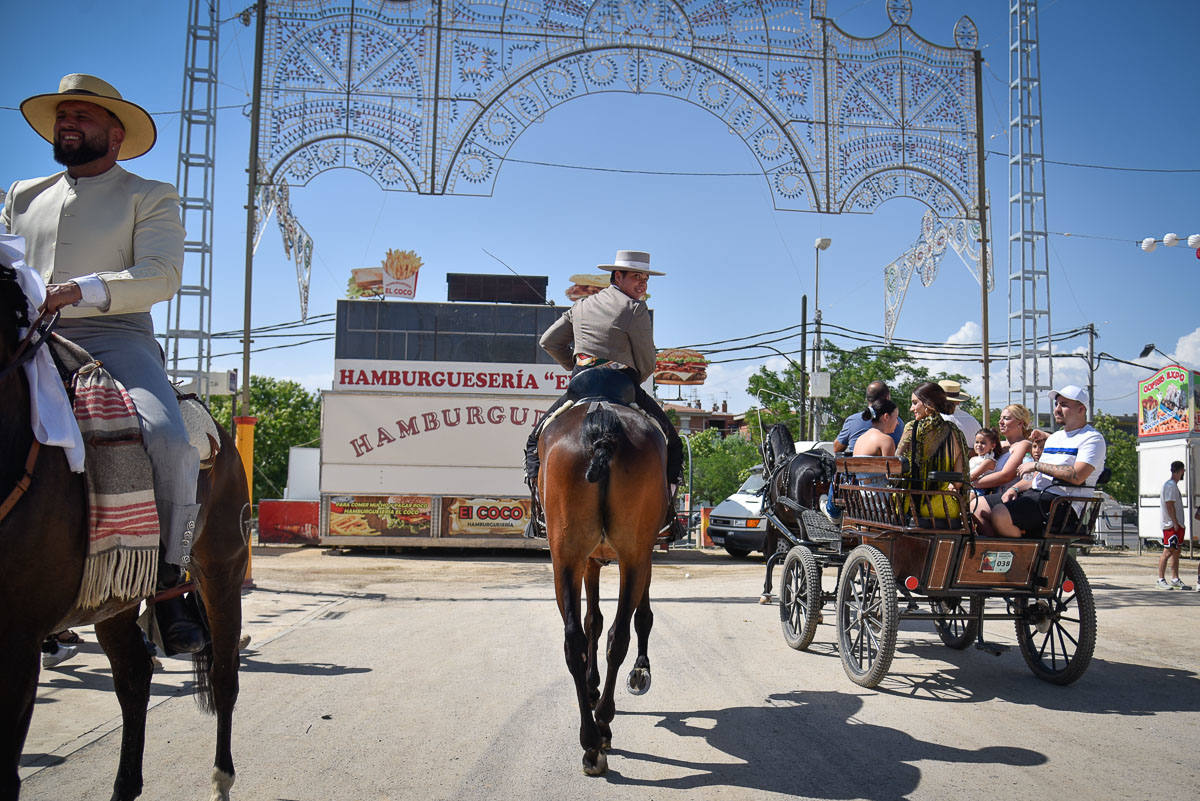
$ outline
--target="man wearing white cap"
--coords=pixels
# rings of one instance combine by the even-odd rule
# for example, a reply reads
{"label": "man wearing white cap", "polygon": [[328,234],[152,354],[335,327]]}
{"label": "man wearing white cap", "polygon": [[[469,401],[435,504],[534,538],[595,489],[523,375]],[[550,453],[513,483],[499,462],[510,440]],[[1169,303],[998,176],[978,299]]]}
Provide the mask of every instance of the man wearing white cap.
{"label": "man wearing white cap", "polygon": [[[151,461],[163,550],[159,568],[159,588],[177,585],[189,562],[198,508],[196,497],[199,457],[189,440],[155,335],[150,307],[174,296],[181,283],[184,236],[177,192],[170,184],[141,178],[116,164],[149,152],[156,140],[155,122],[143,108],[126,100],[108,83],[91,75],[73,74],[63,77],[57,92],[27,98],[20,109],[32,129],[53,145],[53,158],[67,170],[45,177],[16,181],[5,197],[3,221],[10,233],[25,237],[26,261],[46,282],[45,310],[62,312],[57,331],[84,348],[127,388],[139,415],[144,443]],[[155,605],[165,645],[174,652],[195,652],[205,645],[203,632],[181,597]]]}
{"label": "man wearing white cap", "polygon": [[1050,505],[1056,496],[1090,496],[1105,466],[1106,444],[1102,434],[1087,423],[1088,392],[1074,384],[1049,393],[1055,422],[1061,426],[1047,438],[1041,458],[1036,461],[1023,463],[1016,468],[1021,479],[1002,496],[1002,503],[991,510],[982,524],[996,535],[1010,537],[1039,534],[1046,525]]}
{"label": "man wearing white cap", "polygon": [[960,382],[953,380],[942,380],[937,382],[946,394],[947,398],[955,407],[952,415],[942,415],[956,424],[962,431],[966,440],[969,445],[975,443],[975,436],[981,429],[980,422],[960,407],[962,403],[972,398],[962,391]]}
{"label": "man wearing white cap", "polygon": [[[637,406],[655,419],[667,436],[667,476],[673,496],[682,472],[682,444],[674,427],[659,404],[640,387],[654,372],[656,357],[652,320],[644,299],[650,275],[662,276],[666,273],[650,270],[650,255],[644,251],[619,250],[612,264],[599,265],[598,269],[610,272],[610,286],[577,302],[546,330],[540,340],[541,347],[562,366],[574,374],[593,368],[619,369],[634,379]],[[540,464],[536,447],[541,426],[535,426],[528,439],[525,454],[526,477],[531,489],[534,506],[526,536],[545,536],[536,489]],[[672,538],[678,538],[684,534],[676,519],[672,502],[671,514]],[[547,410],[547,416],[570,398],[569,391]]]}

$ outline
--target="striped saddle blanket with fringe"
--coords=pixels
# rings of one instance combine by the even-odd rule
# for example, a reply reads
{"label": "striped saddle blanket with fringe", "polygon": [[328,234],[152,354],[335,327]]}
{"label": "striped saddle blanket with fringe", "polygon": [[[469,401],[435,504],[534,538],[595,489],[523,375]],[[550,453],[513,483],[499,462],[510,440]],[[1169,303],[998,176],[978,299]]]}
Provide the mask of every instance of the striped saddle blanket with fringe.
{"label": "striped saddle blanket with fringe", "polygon": [[89,509],[89,545],[83,580],[75,607],[90,610],[111,599],[131,600],[152,594],[155,588],[159,547],[159,521],[155,501],[150,460],[144,448],[138,416],[128,390],[94,360],[80,365],[73,376],[73,408],[85,444],[86,481]]}

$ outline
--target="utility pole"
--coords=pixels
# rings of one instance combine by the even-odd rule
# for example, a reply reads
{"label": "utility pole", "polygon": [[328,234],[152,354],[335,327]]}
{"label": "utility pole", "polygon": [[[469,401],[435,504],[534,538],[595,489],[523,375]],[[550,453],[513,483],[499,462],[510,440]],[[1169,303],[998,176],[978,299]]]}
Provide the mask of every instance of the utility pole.
{"label": "utility pole", "polygon": [[261,92],[265,30],[266,0],[257,0],[255,11],[256,17],[255,60],[251,109],[246,214],[245,275],[244,284],[244,324],[242,369],[241,416],[250,415],[250,347],[252,288],[252,271],[254,244],[258,162],[259,130],[261,103]]}
{"label": "utility pole", "polygon": [[807,361],[807,294],[802,296],[802,325],[801,354],[800,364],[801,368],[800,385],[800,421],[799,430],[802,438],[808,437],[807,394],[807,387],[808,377],[805,366]]}

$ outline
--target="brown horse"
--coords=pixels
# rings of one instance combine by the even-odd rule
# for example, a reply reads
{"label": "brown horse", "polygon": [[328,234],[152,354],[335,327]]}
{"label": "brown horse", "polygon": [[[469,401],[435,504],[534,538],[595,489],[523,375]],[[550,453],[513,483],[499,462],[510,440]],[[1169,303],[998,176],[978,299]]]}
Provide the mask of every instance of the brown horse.
{"label": "brown horse", "polygon": [[[628,679],[630,692],[641,695],[650,687],[650,669],[646,646],[653,621],[649,599],[653,547],[668,508],[665,438],[643,414],[627,406],[584,399],[549,423],[538,440],[542,465],[539,481],[554,572],[557,603],[564,622],[566,663],[575,683],[581,719],[580,742],[584,750],[583,769],[587,775],[601,775],[607,770],[606,750],[610,749],[616,675],[629,650],[631,618],[638,634],[638,657]],[[614,560],[620,565],[620,587],[616,612],[608,635],[606,680],[600,693],[598,645],[603,623],[599,607],[599,573],[602,565]],[[588,607],[586,619],[581,617],[580,585],[586,586]],[[583,373],[620,375],[614,371],[595,369]]]}
{"label": "brown horse", "polygon": [[[88,536],[87,505],[83,475],[71,472],[62,449],[42,446],[36,453],[30,486],[0,522],[0,676],[0,801],[15,801],[19,794],[18,762],[31,719],[36,694],[41,641],[53,631],[94,622],[97,639],[109,658],[123,722],[120,759],[112,801],[127,801],[141,794],[145,725],[152,670],[151,660],[136,622],[140,600],[106,604],[89,612],[72,611],[82,579]],[[226,801],[234,779],[231,745],[232,714],[238,691],[238,645],[241,623],[241,591],[249,550],[243,533],[249,512],[246,477],[231,437],[222,429],[219,454],[213,467],[201,474],[198,495],[202,505],[190,571],[197,582],[211,632],[211,645],[194,656],[198,705],[217,716],[217,738],[211,799]],[[23,476],[34,438],[30,423],[30,394],[24,370],[19,367],[0,376],[0,503]],[[11,363],[18,343],[17,326],[28,326],[26,301],[10,268],[0,266],[0,370]]]}

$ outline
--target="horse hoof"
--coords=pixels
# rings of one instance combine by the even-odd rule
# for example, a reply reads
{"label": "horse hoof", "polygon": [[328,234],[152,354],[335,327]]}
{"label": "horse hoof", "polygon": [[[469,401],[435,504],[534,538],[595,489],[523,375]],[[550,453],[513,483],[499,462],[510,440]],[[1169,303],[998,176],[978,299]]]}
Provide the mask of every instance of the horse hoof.
{"label": "horse hoof", "polygon": [[772,596],[769,594],[762,594],[757,602],[761,605],[766,605],[772,603]]}
{"label": "horse hoof", "polygon": [[628,689],[631,694],[638,696],[645,694],[650,689],[651,681],[651,675],[649,670],[644,668],[636,668],[630,671],[628,678]]}
{"label": "horse hoof", "polygon": [[586,775],[591,776],[599,776],[604,774],[607,769],[607,760],[606,756],[602,751],[596,750],[585,751],[583,759],[583,770]]}
{"label": "horse hoof", "polygon": [[611,742],[611,736],[602,737],[600,749],[602,753],[606,753],[611,751],[612,747]]}

